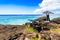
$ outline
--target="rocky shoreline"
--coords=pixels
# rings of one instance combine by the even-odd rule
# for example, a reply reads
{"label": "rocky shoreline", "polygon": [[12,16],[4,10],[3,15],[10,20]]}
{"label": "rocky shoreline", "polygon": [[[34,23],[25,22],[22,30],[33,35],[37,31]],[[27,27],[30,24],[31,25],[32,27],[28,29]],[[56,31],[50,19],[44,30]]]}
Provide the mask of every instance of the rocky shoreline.
{"label": "rocky shoreline", "polygon": [[[31,22],[32,23],[26,23],[23,25],[0,25],[0,40],[32,40],[32,38],[35,40],[60,40],[60,33],[59,35],[60,32],[60,31],[58,30],[59,32],[57,33],[58,32],[54,32],[55,30],[56,29],[59,29],[60,28],[60,18],[55,18],[50,21],[51,22],[46,22],[46,17],[41,17],[37,19],[36,20]],[[27,26],[28,25],[32,28],[38,32],[36,32],[32,31],[34,32],[29,32],[29,30],[24,27]],[[52,30],[50,29],[54,29],[54,30],[54,31],[50,31]]]}

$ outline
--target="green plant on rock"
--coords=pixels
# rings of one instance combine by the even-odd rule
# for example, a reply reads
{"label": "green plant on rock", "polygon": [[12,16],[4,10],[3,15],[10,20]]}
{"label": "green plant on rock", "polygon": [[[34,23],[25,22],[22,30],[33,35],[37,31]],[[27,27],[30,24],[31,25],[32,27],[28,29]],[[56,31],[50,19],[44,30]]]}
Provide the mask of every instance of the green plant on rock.
{"label": "green plant on rock", "polygon": [[31,40],[39,40],[39,38],[33,37],[35,38],[31,38]]}
{"label": "green plant on rock", "polygon": [[37,30],[36,30],[29,25],[26,25],[25,27],[28,31],[32,33],[33,32],[37,32]]}
{"label": "green plant on rock", "polygon": [[35,37],[30,39],[31,40],[46,40],[44,39],[39,38]]}
{"label": "green plant on rock", "polygon": [[[37,33],[39,32],[29,25],[26,25],[25,27],[29,32],[33,33]],[[34,37],[29,40],[44,40],[46,39],[42,39],[38,37],[39,38],[36,37]]]}

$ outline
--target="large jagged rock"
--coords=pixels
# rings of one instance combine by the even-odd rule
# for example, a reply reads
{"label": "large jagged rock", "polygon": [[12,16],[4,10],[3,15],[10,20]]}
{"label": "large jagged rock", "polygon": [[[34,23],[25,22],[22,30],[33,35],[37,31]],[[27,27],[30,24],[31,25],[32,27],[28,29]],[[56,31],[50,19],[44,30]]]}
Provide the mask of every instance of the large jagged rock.
{"label": "large jagged rock", "polygon": [[29,25],[40,32],[42,30],[50,30],[50,28],[59,28],[60,26],[58,25],[60,22],[60,18],[55,18],[49,22],[46,21],[46,16],[42,16],[44,17],[40,17],[36,19],[34,19],[36,20],[31,22],[33,23],[27,23],[27,25]]}
{"label": "large jagged rock", "polygon": [[30,33],[26,28],[25,30],[25,26],[19,25],[0,25],[1,26],[0,29],[0,40],[27,40],[25,39],[30,40],[31,37],[35,37],[36,35],[36,33]]}
{"label": "large jagged rock", "polygon": [[24,27],[25,26],[19,25],[0,25],[0,40],[8,40],[12,39],[13,40],[13,39],[18,37],[18,33],[19,35],[22,31],[23,33]]}
{"label": "large jagged rock", "polygon": [[60,40],[60,34],[56,33],[52,33],[49,31],[41,31],[40,33],[41,39],[48,40]]}
{"label": "large jagged rock", "polygon": [[60,18],[55,18],[50,21],[57,24],[60,24]]}
{"label": "large jagged rock", "polygon": [[44,16],[42,17],[40,17],[34,20],[41,22],[44,21],[46,21],[46,18],[48,17]]}

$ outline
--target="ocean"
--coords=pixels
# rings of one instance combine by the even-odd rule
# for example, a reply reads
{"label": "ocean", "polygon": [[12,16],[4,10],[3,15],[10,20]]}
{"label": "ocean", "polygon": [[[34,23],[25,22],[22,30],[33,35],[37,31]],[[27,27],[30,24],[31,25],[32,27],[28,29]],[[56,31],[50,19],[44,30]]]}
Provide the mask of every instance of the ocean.
{"label": "ocean", "polygon": [[[27,22],[31,22],[28,20],[33,20],[38,18],[42,16],[47,16],[44,14],[30,14],[26,15],[28,14],[22,15],[23,14],[16,15],[12,14],[14,15],[0,15],[0,24],[7,25],[21,25]],[[51,14],[50,17],[50,19],[57,18],[55,17],[60,17],[60,14]]]}

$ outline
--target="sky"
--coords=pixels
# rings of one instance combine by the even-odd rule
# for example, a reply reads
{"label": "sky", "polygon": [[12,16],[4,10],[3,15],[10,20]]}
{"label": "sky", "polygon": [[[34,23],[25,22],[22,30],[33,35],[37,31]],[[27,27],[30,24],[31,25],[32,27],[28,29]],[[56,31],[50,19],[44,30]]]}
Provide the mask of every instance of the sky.
{"label": "sky", "polygon": [[57,14],[60,14],[60,0],[0,0],[0,14],[41,14],[45,11],[50,11]]}
{"label": "sky", "polygon": [[42,2],[38,4],[39,6],[40,7],[33,12],[37,13],[41,13],[45,11],[50,11],[56,14],[60,14],[60,0],[43,0]]}
{"label": "sky", "polygon": [[42,2],[42,0],[0,0],[0,14],[34,14],[34,11],[38,8],[39,8],[38,4]]}

